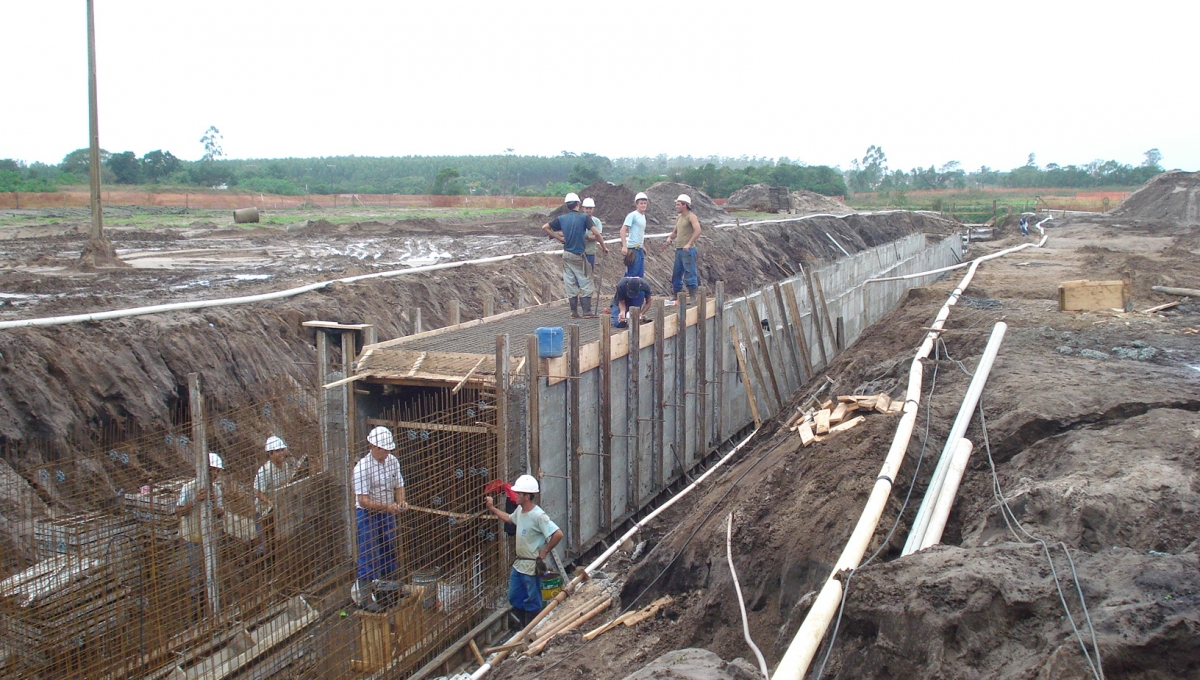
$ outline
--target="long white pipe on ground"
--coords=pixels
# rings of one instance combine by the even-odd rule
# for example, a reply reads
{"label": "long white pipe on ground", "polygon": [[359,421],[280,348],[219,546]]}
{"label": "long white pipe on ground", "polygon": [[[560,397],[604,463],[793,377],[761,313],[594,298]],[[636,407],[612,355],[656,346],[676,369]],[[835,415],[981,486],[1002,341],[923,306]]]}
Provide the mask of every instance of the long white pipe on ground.
{"label": "long white pipe on ground", "polygon": [[994,327],[990,337],[970,382],[959,410],[948,435],[942,452],[901,554],[907,555],[920,549],[934,508],[938,501],[946,475],[959,442],[971,421],[1007,328],[1005,322],[997,322]]}
{"label": "long white pipe on ground", "polygon": [[924,549],[940,543],[942,535],[968,461],[973,449],[972,443],[966,439],[960,439],[955,447],[948,470],[919,549]]}
{"label": "long white pipe on ground", "polygon": [[[970,283],[980,263],[1035,245],[1027,243],[972,260],[970,269],[939,311],[932,325],[911,364],[903,414],[883,465],[858,523],[825,584],[773,675],[772,680],[802,680],[839,605],[842,593],[842,583],[836,576],[843,570],[856,568],[861,561],[878,524],[897,473],[903,461],[915,426],[922,387],[923,369],[921,361],[929,356],[949,314],[950,310]],[[1042,247],[1048,238],[1043,234],[1043,239],[1034,247]]]}
{"label": "long white pipe on ground", "polygon": [[[734,447],[731,451],[721,458],[693,482],[637,523],[583,570],[583,574],[575,577],[563,591],[573,591],[575,587],[587,580],[594,571],[598,569],[629,539],[655,518],[696,488],[740,451],[760,431],[756,429]],[[510,644],[521,641],[561,600],[556,599],[523,630],[515,634],[506,644]],[[498,652],[471,675],[472,680],[480,679],[507,657],[508,652]]]}

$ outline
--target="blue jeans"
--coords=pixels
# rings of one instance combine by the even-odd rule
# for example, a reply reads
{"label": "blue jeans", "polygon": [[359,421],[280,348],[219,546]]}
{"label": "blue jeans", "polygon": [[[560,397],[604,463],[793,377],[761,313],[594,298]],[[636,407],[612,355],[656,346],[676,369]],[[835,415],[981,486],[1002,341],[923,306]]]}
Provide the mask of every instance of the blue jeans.
{"label": "blue jeans", "polygon": [[[618,322],[620,310],[618,302],[615,298],[611,304],[611,316],[613,328],[623,328],[627,327],[627,322]],[[627,310],[627,316],[632,307],[642,307],[645,298],[644,294],[639,294],[626,302]]]}
{"label": "blue jeans", "polygon": [[585,257],[589,263],[594,269],[595,266],[595,255],[593,254],[585,254]]}
{"label": "blue jeans", "polygon": [[698,288],[697,249],[693,247],[689,249],[676,248],[672,279],[672,288],[675,293],[682,292],[685,282],[688,289]]}
{"label": "blue jeans", "polygon": [[357,575],[359,579],[371,580],[389,577],[397,570],[395,543],[396,524],[394,515],[389,513],[365,510],[361,508],[356,508],[358,551]]}
{"label": "blue jeans", "polygon": [[640,247],[635,249],[631,249],[636,255],[634,263],[628,266],[624,276],[627,277],[644,277],[645,268],[644,261],[644,250]]}
{"label": "blue jeans", "polygon": [[541,581],[538,576],[522,574],[513,567],[510,571],[509,590],[508,597],[513,609],[534,612],[538,612],[542,609],[543,603],[541,593]]}

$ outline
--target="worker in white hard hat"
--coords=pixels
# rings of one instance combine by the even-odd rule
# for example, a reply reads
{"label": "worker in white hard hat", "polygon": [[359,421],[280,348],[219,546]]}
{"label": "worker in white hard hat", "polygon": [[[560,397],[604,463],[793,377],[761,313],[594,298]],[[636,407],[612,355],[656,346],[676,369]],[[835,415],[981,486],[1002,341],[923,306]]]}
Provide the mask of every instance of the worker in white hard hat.
{"label": "worker in white hard hat", "polygon": [[582,301],[583,318],[596,318],[592,308],[592,297],[594,290],[591,266],[585,256],[587,234],[593,233],[602,252],[608,252],[600,233],[592,223],[590,217],[580,211],[580,198],[574,193],[568,193],[564,200],[567,212],[556,217],[542,226],[542,230],[551,238],[563,244],[563,273],[567,296],[570,302],[571,318],[580,318],[579,308]]}
{"label": "worker in white hard hat", "polygon": [[532,475],[519,476],[511,488],[519,500],[518,507],[510,514],[496,507],[491,496],[484,496],[486,508],[499,519],[516,526],[515,544],[517,556],[510,572],[509,599],[517,623],[522,628],[529,624],[542,608],[541,577],[545,570],[544,560],[563,538],[563,532],[537,504],[540,487],[538,482]]}
{"label": "worker in white hard hat", "polygon": [[281,437],[272,435],[266,440],[265,449],[268,459],[256,472],[252,486],[255,496],[256,524],[259,538],[258,553],[269,560],[274,548],[275,528],[273,511],[273,497],[278,490],[290,482],[293,470],[289,464],[289,453],[287,445]]}
{"label": "worker in white hard hat", "polygon": [[646,212],[650,201],[646,193],[638,192],[635,197],[635,210],[629,213],[624,220],[620,234],[622,245],[622,252],[626,269],[624,277],[644,277],[645,268],[643,247],[646,225]]}
{"label": "worker in white hard hat", "polygon": [[[593,198],[589,197],[583,199],[582,206],[582,210],[586,216],[590,218],[595,230],[602,236],[598,237],[590,231],[587,233],[587,237],[585,249],[585,256],[593,270],[593,277],[596,260],[596,255],[598,244],[602,243],[603,224],[599,218],[594,215],[596,205]],[[600,291],[596,290],[597,296]]]}
{"label": "worker in white hard hat", "polygon": [[357,577],[353,595],[356,603],[370,610],[379,609],[371,597],[374,581],[392,577],[397,570],[396,545],[396,515],[409,508],[405,500],[404,480],[398,459],[392,453],[397,447],[391,430],[380,425],[371,430],[367,437],[370,452],[355,465],[353,473],[354,492],[356,496],[356,514],[358,550]]}
{"label": "worker in white hard hat", "polygon": [[675,256],[672,277],[672,288],[674,293],[679,294],[686,284],[689,298],[695,298],[699,282],[697,263],[698,254],[695,245],[697,239],[701,236],[702,230],[698,217],[691,209],[692,198],[686,194],[680,194],[676,200],[675,207],[678,215],[675,227],[664,242],[663,251],[673,244],[675,248]]}
{"label": "worker in white hard hat", "polygon": [[214,522],[211,539],[215,540],[219,537],[221,524],[220,520],[224,515],[222,474],[224,469],[223,459],[216,453],[208,452],[208,488],[199,488],[198,479],[193,479],[184,484],[177,499],[176,514],[180,519],[180,536],[189,579],[189,592],[192,609],[190,613],[194,619],[203,616],[205,577],[201,508],[206,504],[212,510]]}

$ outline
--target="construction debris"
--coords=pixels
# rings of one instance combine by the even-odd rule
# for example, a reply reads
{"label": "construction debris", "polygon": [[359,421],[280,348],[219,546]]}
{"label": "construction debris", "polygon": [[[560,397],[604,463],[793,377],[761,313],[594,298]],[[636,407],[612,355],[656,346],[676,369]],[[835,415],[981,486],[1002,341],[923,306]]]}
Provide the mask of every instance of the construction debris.
{"label": "construction debris", "polygon": [[857,412],[868,413],[873,412],[894,415],[903,411],[904,399],[893,400],[886,392],[873,395],[844,395],[824,402],[819,409],[810,409],[793,417],[789,422],[796,424],[787,426],[789,430],[797,432],[803,447],[824,441],[856,427],[865,420],[865,415],[859,415],[847,420],[851,413]]}
{"label": "construction debris", "polygon": [[664,596],[657,599],[649,605],[639,610],[628,612],[597,628],[587,633],[583,637],[584,641],[589,641],[610,630],[622,624],[627,627],[631,627],[655,615],[659,610],[673,602],[674,598],[670,596]]}

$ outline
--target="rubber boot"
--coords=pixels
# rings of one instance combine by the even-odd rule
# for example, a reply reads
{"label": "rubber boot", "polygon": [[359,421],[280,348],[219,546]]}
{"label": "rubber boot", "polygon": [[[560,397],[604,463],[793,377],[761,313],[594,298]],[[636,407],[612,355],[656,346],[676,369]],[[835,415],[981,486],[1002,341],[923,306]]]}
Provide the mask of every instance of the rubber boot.
{"label": "rubber boot", "polygon": [[588,319],[594,319],[598,317],[592,312],[592,297],[582,297],[583,318]]}
{"label": "rubber boot", "polygon": [[578,311],[578,297],[572,297],[568,300],[570,300],[571,313],[571,318],[576,319],[580,318]]}
{"label": "rubber boot", "polygon": [[510,631],[515,632],[522,630],[524,628],[523,619],[523,610],[511,609],[508,615],[508,627]]}
{"label": "rubber boot", "polygon": [[688,293],[688,297],[689,301],[697,301],[697,293],[698,287],[688,287],[687,289]]}

